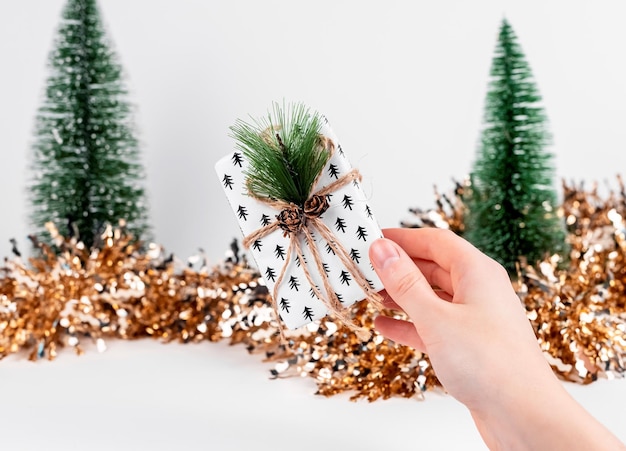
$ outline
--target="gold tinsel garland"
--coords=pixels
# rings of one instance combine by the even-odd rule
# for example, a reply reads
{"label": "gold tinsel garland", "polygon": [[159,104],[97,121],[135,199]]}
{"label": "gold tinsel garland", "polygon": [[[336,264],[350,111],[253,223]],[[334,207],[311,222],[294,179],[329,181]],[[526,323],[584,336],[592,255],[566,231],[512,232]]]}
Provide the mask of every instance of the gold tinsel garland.
{"label": "gold tinsel garland", "polygon": [[[610,190],[606,198],[600,196],[596,185],[586,191],[583,185],[577,186],[563,182],[563,201],[561,210],[567,229],[567,241],[570,247],[570,255],[551,255],[535,266],[520,261],[518,278],[512,283],[525,307],[541,348],[556,374],[562,379],[587,384],[601,377],[609,378],[624,377],[626,369],[626,192],[622,179],[618,176],[619,193]],[[452,196],[439,195],[435,189],[437,208],[429,211],[411,210],[413,217],[402,224],[406,227],[444,227],[462,235],[464,230],[464,213],[463,192],[469,181],[457,183]]]}
{"label": "gold tinsel garland", "polygon": [[[370,401],[393,396],[419,397],[439,384],[427,356],[375,334],[365,343],[332,315],[297,331],[287,331],[287,343],[282,343],[267,291],[260,276],[236,251],[217,267],[196,269],[165,255],[163,249],[153,244],[142,252],[122,228],[110,228],[103,234],[100,249],[87,250],[81,243],[61,236],[50,227],[55,249],[39,242],[40,255],[26,264],[19,258],[7,260],[0,273],[0,359],[14,353],[27,352],[30,359],[54,358],[61,347],[72,347],[80,355],[84,341],[94,341],[99,350],[106,349],[105,338],[137,339],[147,337],[185,342],[229,340],[272,362],[271,375],[278,378],[302,374],[316,379],[319,393],[326,396],[349,391],[353,399],[364,398]],[[522,264],[515,287],[523,302],[544,353],[560,378],[588,384],[599,377],[622,377],[626,370],[626,196],[620,181],[621,191],[602,200],[595,189],[589,190],[564,184],[563,214],[568,227],[571,256],[551,256],[535,267]],[[462,184],[458,184],[453,197],[437,196],[437,209],[428,211],[414,211],[414,222],[404,226],[438,226],[462,232],[463,217]],[[351,310],[356,323],[370,329],[377,312],[364,303],[356,303]]]}
{"label": "gold tinsel garland", "polygon": [[[286,331],[287,343],[282,343],[268,293],[259,274],[235,253],[217,267],[196,270],[165,256],[162,249],[152,244],[146,252],[139,251],[130,237],[123,234],[123,229],[109,228],[103,235],[101,248],[87,252],[81,243],[61,236],[50,226],[56,250],[39,242],[41,256],[30,260],[30,265],[24,264],[19,258],[6,262],[0,277],[0,358],[19,352],[27,352],[31,360],[42,358],[54,359],[60,347],[72,347],[80,355],[83,341],[95,341],[99,350],[105,350],[105,338],[135,339],[151,337],[166,341],[194,342],[227,340],[232,344],[243,344],[250,353],[260,353],[273,364],[271,375],[278,378],[305,374],[316,379],[320,393],[327,396],[346,391],[354,391],[353,399],[364,397],[371,401],[383,397],[420,395],[438,382],[425,356],[375,334],[366,342],[359,341],[353,331],[331,316],[296,331]],[[376,312],[362,301],[353,307],[353,314],[356,324],[371,328]]]}

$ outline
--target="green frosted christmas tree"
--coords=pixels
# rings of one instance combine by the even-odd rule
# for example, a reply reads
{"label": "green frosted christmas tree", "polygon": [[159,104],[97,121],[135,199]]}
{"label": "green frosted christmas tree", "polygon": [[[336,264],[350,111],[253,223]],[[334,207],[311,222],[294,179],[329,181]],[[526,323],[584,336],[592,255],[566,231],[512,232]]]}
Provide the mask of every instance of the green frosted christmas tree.
{"label": "green frosted christmas tree", "polygon": [[564,251],[565,246],[565,236],[563,224],[557,213],[557,197],[553,178],[552,155],[545,150],[550,141],[545,113],[540,104],[541,98],[536,87],[531,71],[511,26],[503,19],[490,73],[491,78],[487,95],[484,116],[484,124],[479,151],[471,175],[471,190],[466,200],[468,209],[465,226],[465,237],[480,249],[504,265],[509,272],[514,275],[516,262],[525,257],[531,265],[548,254]]}
{"label": "green frosted christmas tree", "polygon": [[147,210],[138,142],[135,136],[121,67],[112,49],[101,20],[96,0],[68,0],[49,61],[50,75],[47,81],[44,101],[37,114],[32,165],[33,177],[30,187],[32,206],[31,218],[39,236],[44,236],[44,223],[52,221],[63,234],[75,236],[89,246],[97,242],[98,233],[108,224],[117,225],[120,220],[126,221],[127,229],[138,238],[145,237],[147,230]]}

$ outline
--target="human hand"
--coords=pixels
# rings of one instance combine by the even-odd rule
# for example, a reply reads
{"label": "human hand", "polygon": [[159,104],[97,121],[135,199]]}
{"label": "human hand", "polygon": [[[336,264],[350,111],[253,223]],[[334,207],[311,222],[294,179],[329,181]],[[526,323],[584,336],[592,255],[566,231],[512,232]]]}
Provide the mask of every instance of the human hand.
{"label": "human hand", "polygon": [[[376,319],[376,327],[384,335],[393,340],[413,347],[427,354],[439,379],[446,390],[469,408],[483,438],[490,447],[521,448],[526,445],[531,449],[544,448],[559,449],[570,443],[576,449],[588,443],[594,449],[602,449],[596,436],[590,443],[589,436],[599,432],[613,441],[608,443],[613,450],[619,442],[568,395],[554,375],[542,354],[524,310],[503,267],[452,232],[439,229],[420,229],[390,229],[383,231],[386,238],[375,241],[370,248],[370,258],[386,289],[386,307],[404,311],[412,322],[381,316]],[[556,433],[565,424],[569,428],[566,437]]]}

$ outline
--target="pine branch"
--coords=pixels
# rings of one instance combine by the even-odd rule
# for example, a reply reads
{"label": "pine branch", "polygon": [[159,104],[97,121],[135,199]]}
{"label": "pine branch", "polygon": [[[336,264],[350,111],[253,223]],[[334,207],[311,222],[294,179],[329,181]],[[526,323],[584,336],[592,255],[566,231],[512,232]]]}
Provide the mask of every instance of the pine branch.
{"label": "pine branch", "polygon": [[262,198],[275,199],[300,205],[308,198],[318,175],[330,158],[330,150],[322,146],[319,137],[321,117],[301,104],[281,108],[278,104],[274,102],[273,113],[264,118],[249,123],[239,120],[230,128],[236,144],[250,163],[250,167],[246,172],[248,190],[252,195]]}

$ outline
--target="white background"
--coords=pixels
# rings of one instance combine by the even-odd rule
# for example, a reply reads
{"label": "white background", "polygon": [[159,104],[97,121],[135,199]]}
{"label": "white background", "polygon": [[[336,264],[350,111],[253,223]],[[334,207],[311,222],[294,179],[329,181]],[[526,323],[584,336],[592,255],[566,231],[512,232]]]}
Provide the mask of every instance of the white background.
{"label": "white background", "polygon": [[[128,78],[147,174],[147,183],[155,240],[184,259],[202,246],[213,261],[221,259],[231,239],[240,235],[213,169],[214,162],[234,147],[227,128],[237,119],[265,114],[272,101],[301,101],[327,116],[354,165],[361,169],[372,208],[382,226],[396,226],[411,206],[433,206],[432,185],[446,191],[470,170],[478,139],[489,68],[501,19],[506,15],[516,32],[535,75],[552,127],[557,178],[615,183],[615,175],[626,169],[626,26],[622,1],[360,1],[322,0],[316,2],[235,0],[100,0],[102,14]],[[173,449],[185,445],[198,449],[243,449],[254,442],[261,448],[283,449],[287,438],[294,445],[299,434],[288,432],[284,441],[275,426],[285,422],[296,427],[295,417],[305,417],[299,449],[355,449],[413,447],[425,440],[425,449],[483,449],[467,414],[449,398],[433,395],[423,405],[401,400],[372,405],[314,398],[310,381],[266,382],[266,368],[243,351],[210,344],[190,347],[142,343],[115,343],[108,352],[35,365],[17,359],[0,363],[0,381],[8,397],[2,400],[0,424],[5,449],[110,449],[119,440],[120,449]],[[9,238],[15,237],[24,249],[29,228],[26,196],[29,154],[35,115],[47,77],[46,65],[64,0],[1,0],[0,5],[0,212],[0,256],[10,255]],[[615,414],[624,410],[625,384],[621,381],[571,388],[582,402],[626,440],[626,426]],[[329,418],[314,424],[315,413]],[[232,431],[230,446],[224,437]]]}
{"label": "white background", "polygon": [[[396,226],[411,206],[432,207],[434,183],[443,191],[451,190],[451,178],[462,179],[471,168],[478,140],[489,69],[501,19],[506,15],[515,30],[533,70],[551,122],[558,178],[615,183],[615,174],[626,170],[626,63],[624,15],[621,1],[387,1],[383,2],[327,0],[313,2],[234,0],[100,0],[102,14],[126,72],[147,171],[147,184],[156,241],[185,259],[202,246],[213,261],[221,259],[231,239],[240,235],[213,169],[215,161],[234,147],[228,128],[236,119],[264,115],[273,101],[301,101],[327,116],[354,165],[361,169],[374,212],[382,226]],[[34,118],[45,85],[47,60],[64,0],[1,0],[0,5],[0,169],[0,212],[0,256],[8,255],[10,236],[26,247],[28,209],[25,193]]]}
{"label": "white background", "polygon": [[[314,395],[317,386],[311,378],[269,379],[270,365],[261,362],[262,355],[248,355],[243,346],[229,347],[224,343],[164,344],[147,339],[135,342],[108,341],[109,349],[100,355],[92,345],[84,356],[76,357],[68,349],[56,361],[32,363],[13,356],[0,363],[1,398],[0,403],[0,449],[15,451],[86,451],[103,450],[138,451],[206,450],[211,451],[397,451],[409,450],[448,451],[452,450],[475,451],[486,449],[466,409],[450,396],[437,392],[427,392],[423,402],[398,398],[370,403],[364,401],[350,402],[348,395],[326,398]],[[626,442],[624,403],[626,399],[626,379],[612,381],[602,380],[587,386],[564,384],[568,391],[599,420]]]}

